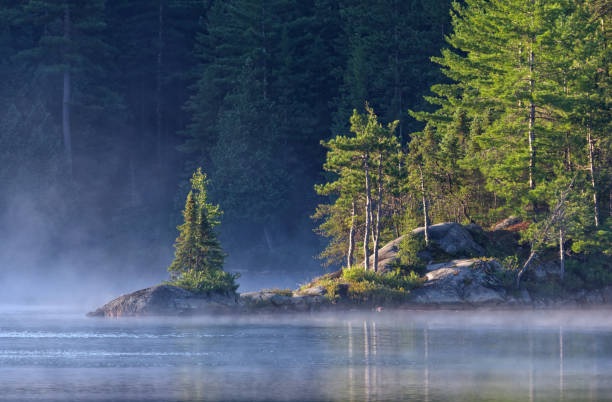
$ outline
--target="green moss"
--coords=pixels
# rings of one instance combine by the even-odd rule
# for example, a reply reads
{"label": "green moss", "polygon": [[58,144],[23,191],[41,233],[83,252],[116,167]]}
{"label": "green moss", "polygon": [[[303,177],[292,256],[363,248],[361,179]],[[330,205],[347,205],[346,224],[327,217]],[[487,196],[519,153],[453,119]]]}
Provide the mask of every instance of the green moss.
{"label": "green moss", "polygon": [[285,289],[274,288],[270,289],[263,289],[262,292],[272,293],[277,294],[283,296],[291,297],[293,295],[293,291],[291,289],[287,288]]}

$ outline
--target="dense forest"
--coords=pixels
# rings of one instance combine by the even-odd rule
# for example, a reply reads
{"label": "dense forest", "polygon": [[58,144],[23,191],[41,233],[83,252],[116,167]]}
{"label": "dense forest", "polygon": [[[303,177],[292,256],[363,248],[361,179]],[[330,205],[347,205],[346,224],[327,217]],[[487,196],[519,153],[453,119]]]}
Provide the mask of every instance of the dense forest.
{"label": "dense forest", "polygon": [[5,263],[17,263],[16,250],[29,250],[27,264],[72,260],[88,271],[102,260],[111,262],[113,273],[166,270],[192,173],[200,166],[209,176],[209,197],[225,211],[218,231],[231,268],[299,270],[312,265],[317,249],[329,265],[351,263],[398,235],[423,224],[453,221],[487,226],[514,213],[533,223],[525,236],[530,242],[554,214],[555,238],[545,238],[546,245],[566,244],[576,252],[603,253],[610,244],[609,230],[612,213],[612,137],[610,133],[610,4],[604,0],[510,1],[468,0],[451,4],[449,0],[152,0],[22,0],[0,0],[0,217]]}
{"label": "dense forest", "polygon": [[351,135],[340,135],[323,144],[328,148],[326,170],[336,174],[332,180],[316,189],[322,195],[335,195],[334,203],[319,205],[316,216],[323,220],[318,230],[332,240],[322,255],[330,263],[355,264],[357,255],[368,269],[369,260],[362,257],[373,253],[376,268],[378,246],[419,226],[427,226],[433,222],[477,223],[485,228],[513,214],[524,219],[526,226],[521,229],[522,241],[531,245],[529,261],[539,252],[559,246],[562,271],[567,256],[574,257],[571,262],[601,269],[598,280],[612,281],[612,272],[608,256],[612,251],[612,164],[610,46],[610,3],[594,1],[505,1],[469,0],[452,6],[452,29],[441,55],[433,58],[447,79],[432,86],[433,95],[426,97],[434,112],[411,106],[410,115],[425,126],[421,131],[410,132],[407,144],[397,130],[398,120],[386,127],[380,123],[373,107],[366,106],[367,114],[353,113]]}

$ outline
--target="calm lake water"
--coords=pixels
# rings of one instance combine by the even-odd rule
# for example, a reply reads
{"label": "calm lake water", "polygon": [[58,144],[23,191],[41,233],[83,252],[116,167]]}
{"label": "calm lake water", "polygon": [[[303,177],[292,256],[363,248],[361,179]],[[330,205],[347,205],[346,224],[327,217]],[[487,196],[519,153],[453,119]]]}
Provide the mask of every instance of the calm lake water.
{"label": "calm lake water", "polygon": [[0,400],[157,401],[242,400],[374,400],[457,401],[556,400],[573,401],[612,400],[612,315],[610,311],[543,312],[393,312],[312,316],[197,319],[124,319],[116,320],[88,319],[79,314],[30,311],[0,312]]}

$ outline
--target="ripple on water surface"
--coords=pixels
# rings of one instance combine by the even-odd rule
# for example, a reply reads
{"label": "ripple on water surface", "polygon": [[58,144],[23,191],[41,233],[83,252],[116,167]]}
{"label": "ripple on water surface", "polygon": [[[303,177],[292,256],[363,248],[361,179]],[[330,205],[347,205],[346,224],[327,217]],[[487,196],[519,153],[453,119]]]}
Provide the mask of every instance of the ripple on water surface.
{"label": "ripple on water surface", "polygon": [[147,400],[170,401],[225,400],[420,400],[434,401],[525,400],[612,400],[612,322],[608,311],[552,312],[450,312],[391,312],[380,314],[270,318],[260,317],[238,320],[234,318],[167,320],[98,320],[63,314],[0,313],[0,400]]}

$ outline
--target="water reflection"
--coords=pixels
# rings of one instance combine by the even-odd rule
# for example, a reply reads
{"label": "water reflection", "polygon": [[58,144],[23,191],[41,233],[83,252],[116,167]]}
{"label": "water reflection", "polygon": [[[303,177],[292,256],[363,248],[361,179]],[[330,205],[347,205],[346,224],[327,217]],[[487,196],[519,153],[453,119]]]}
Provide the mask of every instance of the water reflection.
{"label": "water reflection", "polygon": [[[581,331],[573,328],[568,331],[562,324],[555,330],[532,328],[471,328],[424,324],[412,326],[384,323],[373,320],[345,321],[347,346],[346,387],[348,400],[363,400],[367,401],[398,398],[430,402],[444,400],[451,396],[458,401],[493,400],[522,400],[526,401],[559,400],[563,401],[612,400],[612,338],[609,331]],[[607,370],[602,374],[597,366],[603,361]],[[597,379],[602,376],[609,381],[601,386]]]}
{"label": "water reflection", "polygon": [[559,397],[562,402],[564,399],[564,395],[563,391],[564,387],[563,380],[564,380],[563,365],[563,328],[561,325],[559,328]]}
{"label": "water reflection", "polygon": [[565,323],[541,326],[520,324],[521,316],[501,315],[495,320],[477,323],[467,314],[459,321],[460,313],[411,313],[402,313],[320,318],[290,321],[202,322],[198,321],[158,322],[104,321],[44,322],[0,320],[0,400],[36,399],[41,400],[148,400],[339,400],[346,401],[407,400],[434,402],[446,400],[461,401],[496,401],[509,400],[532,401],[599,401],[612,399],[612,326],[571,326]]}

